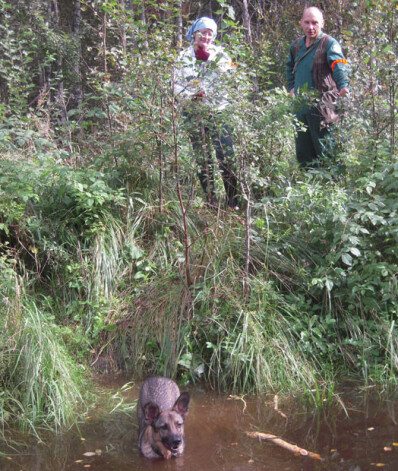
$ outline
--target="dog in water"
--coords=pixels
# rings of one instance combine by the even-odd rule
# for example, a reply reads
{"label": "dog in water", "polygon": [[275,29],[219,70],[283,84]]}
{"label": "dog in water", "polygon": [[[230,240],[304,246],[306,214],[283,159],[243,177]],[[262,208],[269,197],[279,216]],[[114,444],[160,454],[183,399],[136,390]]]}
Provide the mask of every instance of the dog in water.
{"label": "dog in water", "polygon": [[182,454],[185,447],[184,422],[187,415],[190,400],[190,396],[188,392],[181,393],[176,383],[170,379],[161,377],[153,377],[147,379],[141,386],[137,408],[139,428],[139,448],[143,456],[147,458],[157,458],[162,457],[169,460],[172,456],[178,456]]}

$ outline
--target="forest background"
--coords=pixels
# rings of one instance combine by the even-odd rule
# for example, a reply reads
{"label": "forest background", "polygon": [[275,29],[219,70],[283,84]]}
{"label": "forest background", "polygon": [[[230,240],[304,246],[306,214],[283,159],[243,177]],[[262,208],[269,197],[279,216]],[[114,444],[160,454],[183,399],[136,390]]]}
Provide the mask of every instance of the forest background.
{"label": "forest background", "polygon": [[[341,42],[351,67],[351,98],[340,103],[346,117],[335,129],[337,154],[320,169],[304,172],[295,163],[293,117],[294,99],[286,93],[284,72],[289,45],[300,33],[299,20],[306,2],[298,0],[164,1],[106,0],[0,0],[0,415],[1,431],[16,422],[32,431],[43,425],[58,429],[70,421],[87,398],[90,372],[124,371],[136,378],[159,373],[183,382],[202,381],[220,391],[305,393],[315,406],[332,399],[335,385],[351,379],[361,386],[377,384],[386,389],[397,385],[398,164],[397,159],[397,4],[388,0],[329,0],[316,3],[326,14],[325,31]],[[244,209],[237,212],[208,210],[196,179],[196,169],[181,118],[182,109],[173,96],[173,68],[190,22],[202,15],[212,16],[221,28],[218,37],[238,66],[235,75],[225,84],[234,102],[227,116],[234,130],[236,161]]]}

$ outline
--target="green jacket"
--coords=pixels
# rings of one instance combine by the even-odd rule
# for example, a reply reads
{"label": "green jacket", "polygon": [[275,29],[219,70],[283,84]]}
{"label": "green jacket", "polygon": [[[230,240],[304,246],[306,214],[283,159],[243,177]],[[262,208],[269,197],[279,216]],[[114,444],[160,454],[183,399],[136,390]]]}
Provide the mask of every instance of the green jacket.
{"label": "green jacket", "polygon": [[[305,35],[297,44],[297,40],[290,45],[290,52],[288,60],[286,64],[286,73],[287,85],[289,92],[293,87],[296,94],[299,89],[311,89],[316,88],[313,73],[313,65],[315,53],[320,40],[325,35],[322,32],[316,40],[316,45],[299,63],[294,72],[295,63],[306,53],[307,49],[305,43]],[[349,68],[340,45],[334,38],[330,37],[326,47],[326,55],[325,59],[339,91],[349,85],[349,76],[348,78]]]}

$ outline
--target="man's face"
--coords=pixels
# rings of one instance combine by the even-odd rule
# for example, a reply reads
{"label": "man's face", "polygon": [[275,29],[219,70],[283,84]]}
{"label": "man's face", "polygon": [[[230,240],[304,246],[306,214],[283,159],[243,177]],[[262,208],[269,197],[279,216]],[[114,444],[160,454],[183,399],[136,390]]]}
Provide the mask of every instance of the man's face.
{"label": "man's face", "polygon": [[205,28],[207,29],[202,29],[195,32],[195,36],[194,45],[202,49],[207,49],[210,44],[212,43],[213,37],[213,31],[210,29]]}
{"label": "man's face", "polygon": [[302,27],[305,35],[310,42],[313,42],[319,35],[324,25],[324,21],[321,12],[310,8],[305,11],[301,20],[300,19],[300,24]]}

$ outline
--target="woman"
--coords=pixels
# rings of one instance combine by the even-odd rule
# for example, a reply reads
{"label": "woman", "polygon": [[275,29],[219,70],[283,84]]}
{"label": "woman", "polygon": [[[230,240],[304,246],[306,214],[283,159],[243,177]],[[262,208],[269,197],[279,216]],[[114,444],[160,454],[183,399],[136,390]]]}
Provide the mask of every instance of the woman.
{"label": "woman", "polygon": [[238,205],[237,194],[237,180],[232,168],[233,152],[233,143],[230,130],[225,121],[225,110],[229,105],[228,96],[225,85],[225,79],[236,68],[231,59],[222,47],[214,44],[217,33],[217,25],[213,19],[206,17],[201,17],[192,24],[187,33],[187,39],[192,43],[189,47],[180,53],[175,69],[174,88],[177,99],[183,103],[188,131],[195,155],[200,168],[198,175],[202,187],[207,197],[208,203],[213,206],[217,205],[214,188],[214,180],[213,161],[209,142],[213,144],[221,172],[226,193],[228,207],[234,208]]}

